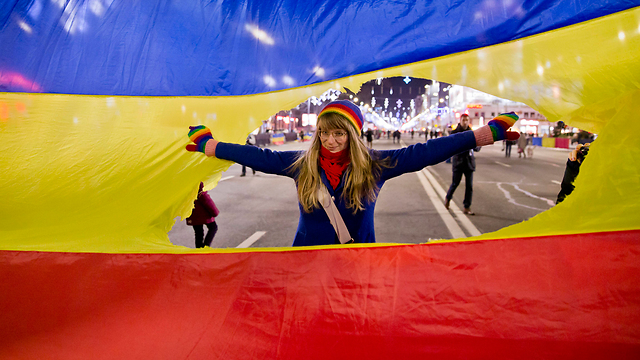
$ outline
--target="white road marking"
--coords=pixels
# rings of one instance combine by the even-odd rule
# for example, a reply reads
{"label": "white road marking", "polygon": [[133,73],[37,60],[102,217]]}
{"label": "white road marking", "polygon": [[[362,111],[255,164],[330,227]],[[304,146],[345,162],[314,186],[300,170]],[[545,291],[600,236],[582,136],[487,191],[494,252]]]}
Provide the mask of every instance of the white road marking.
{"label": "white road marking", "polygon": [[[533,207],[518,203],[512,198],[510,192],[505,189],[502,187],[503,183],[497,183],[498,188],[503,192],[508,201],[509,202],[517,206],[519,206],[527,208],[538,211],[544,211],[547,209],[542,209]],[[517,188],[517,186],[513,184],[509,184],[512,185]]]}
{"label": "white road marking", "polygon": [[561,182],[556,180],[551,180],[551,182],[556,184],[561,185]]}
{"label": "white road marking", "polygon": [[529,192],[520,188],[519,187],[517,184],[513,184],[514,188],[519,191],[525,194],[530,197],[544,201],[550,206],[554,206],[555,204],[555,202],[549,199],[542,197],[540,197]]}
{"label": "white road marking", "polygon": [[[444,206],[444,201],[446,193],[431,173],[427,167],[421,171],[416,172],[422,185],[437,211],[451,234],[452,238],[463,238],[467,237],[449,211]],[[450,204],[450,208],[458,220],[471,236],[479,236],[481,233],[468,218],[452,201]],[[401,138],[400,142],[403,147],[407,146],[405,142]]]}
{"label": "white road marking", "polygon": [[[481,235],[481,233],[463,212],[459,209],[457,205],[452,201],[450,203],[450,207],[453,212],[458,220],[471,236],[477,236]],[[440,185],[432,174],[430,169],[426,168],[427,169],[423,169],[427,178],[441,199],[441,201],[445,201],[446,192]]]}
{"label": "white road marking", "polygon": [[266,232],[267,231],[257,231],[252,235],[241,243],[235,248],[247,248],[249,247],[263,236]]}
{"label": "white road marking", "polygon": [[224,177],[219,180],[219,182],[221,182],[232,178],[235,176],[226,176],[228,177]]}
{"label": "white road marking", "polygon": [[503,166],[510,168],[511,166],[511,165],[496,161],[493,161],[496,163]]}
{"label": "white road marking", "polygon": [[560,167],[562,166],[554,163],[548,163],[551,165],[555,167]]}
{"label": "white road marking", "polygon": [[444,222],[452,237],[453,238],[465,238],[466,236],[462,230],[453,217],[444,206],[444,205],[430,184],[422,170],[417,172],[416,173],[422,185],[434,206]]}

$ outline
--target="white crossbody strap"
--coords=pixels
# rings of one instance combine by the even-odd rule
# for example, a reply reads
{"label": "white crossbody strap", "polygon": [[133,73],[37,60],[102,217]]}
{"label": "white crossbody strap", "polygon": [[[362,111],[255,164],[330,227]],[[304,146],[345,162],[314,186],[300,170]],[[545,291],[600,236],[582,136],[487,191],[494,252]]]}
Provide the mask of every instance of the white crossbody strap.
{"label": "white crossbody strap", "polygon": [[317,194],[320,202],[327,214],[331,223],[334,228],[339,239],[340,243],[345,244],[354,242],[353,238],[351,237],[342,217],[339,212],[333,200],[325,186],[321,186]]}

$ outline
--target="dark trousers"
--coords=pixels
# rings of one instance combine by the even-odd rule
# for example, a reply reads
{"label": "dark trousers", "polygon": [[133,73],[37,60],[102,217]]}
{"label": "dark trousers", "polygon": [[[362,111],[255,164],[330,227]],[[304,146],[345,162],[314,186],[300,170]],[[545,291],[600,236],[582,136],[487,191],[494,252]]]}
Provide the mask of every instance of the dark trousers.
{"label": "dark trousers", "polygon": [[510,157],[511,153],[512,144],[511,144],[508,142],[507,142],[505,150],[505,157]]}
{"label": "dark trousers", "polygon": [[454,193],[456,189],[460,183],[463,175],[465,176],[465,194],[463,204],[464,208],[470,208],[471,203],[472,199],[473,189],[473,171],[468,169],[459,170],[455,168],[453,171],[452,182],[446,196],[446,199],[451,200]]}
{"label": "dark trousers", "polygon": [[210,246],[218,229],[217,223],[215,221],[206,225],[208,229],[206,236],[204,236],[204,232],[203,225],[193,225],[194,230],[195,234],[195,248],[201,248],[205,246]]}
{"label": "dark trousers", "polygon": [[[241,174],[242,176],[246,175],[246,166],[244,165],[242,165],[242,170]],[[251,169],[254,175],[257,172],[252,168]]]}

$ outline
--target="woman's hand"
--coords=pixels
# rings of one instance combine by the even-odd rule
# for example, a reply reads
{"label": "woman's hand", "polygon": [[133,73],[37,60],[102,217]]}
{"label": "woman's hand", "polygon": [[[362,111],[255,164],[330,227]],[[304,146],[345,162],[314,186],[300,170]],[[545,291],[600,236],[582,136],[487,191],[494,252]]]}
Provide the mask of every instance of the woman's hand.
{"label": "woman's hand", "polygon": [[508,129],[512,127],[519,118],[513,111],[509,113],[503,113],[497,116],[487,123],[490,128],[493,136],[494,143],[495,141],[504,140],[513,141],[519,138],[520,134],[517,132],[508,131]]}
{"label": "woman's hand", "polygon": [[187,151],[196,152],[200,152],[205,153],[206,144],[209,140],[213,140],[212,134],[209,128],[203,125],[196,126],[190,126],[189,128],[190,130],[188,134],[189,138],[195,143],[193,144],[189,144],[185,147]]}

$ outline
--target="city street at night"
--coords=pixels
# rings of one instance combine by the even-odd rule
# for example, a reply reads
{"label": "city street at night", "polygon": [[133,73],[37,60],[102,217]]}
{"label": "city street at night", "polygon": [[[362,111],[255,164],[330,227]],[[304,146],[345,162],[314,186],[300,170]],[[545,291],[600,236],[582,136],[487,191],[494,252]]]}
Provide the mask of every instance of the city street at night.
{"label": "city street at night", "polygon": [[[414,173],[409,173],[385,182],[376,204],[375,221],[377,243],[423,243],[430,240],[460,238],[492,232],[507,226],[526,220],[552,207],[558,194],[569,149],[535,147],[532,158],[519,158],[515,146],[510,158],[506,158],[500,142],[476,152],[477,169],[474,175],[474,187],[472,209],[476,215],[470,216],[462,214],[464,191],[464,178],[456,191],[449,212],[444,207],[444,195],[451,182],[451,164],[443,162]],[[292,244],[299,216],[294,182],[289,178],[257,172],[254,176],[249,168],[245,177],[240,177],[242,167],[235,163],[224,173],[218,186],[208,192],[220,210],[220,214],[216,219],[219,228],[211,247],[223,248],[236,247],[288,247]],[[194,230],[183,221],[177,221],[168,235],[173,244],[194,247]],[[268,146],[277,151],[306,149],[311,142],[290,142],[280,146]],[[384,137],[373,142],[374,149],[383,150],[399,147]],[[409,134],[402,134],[402,145],[409,145],[425,139],[416,134],[413,140]]]}

